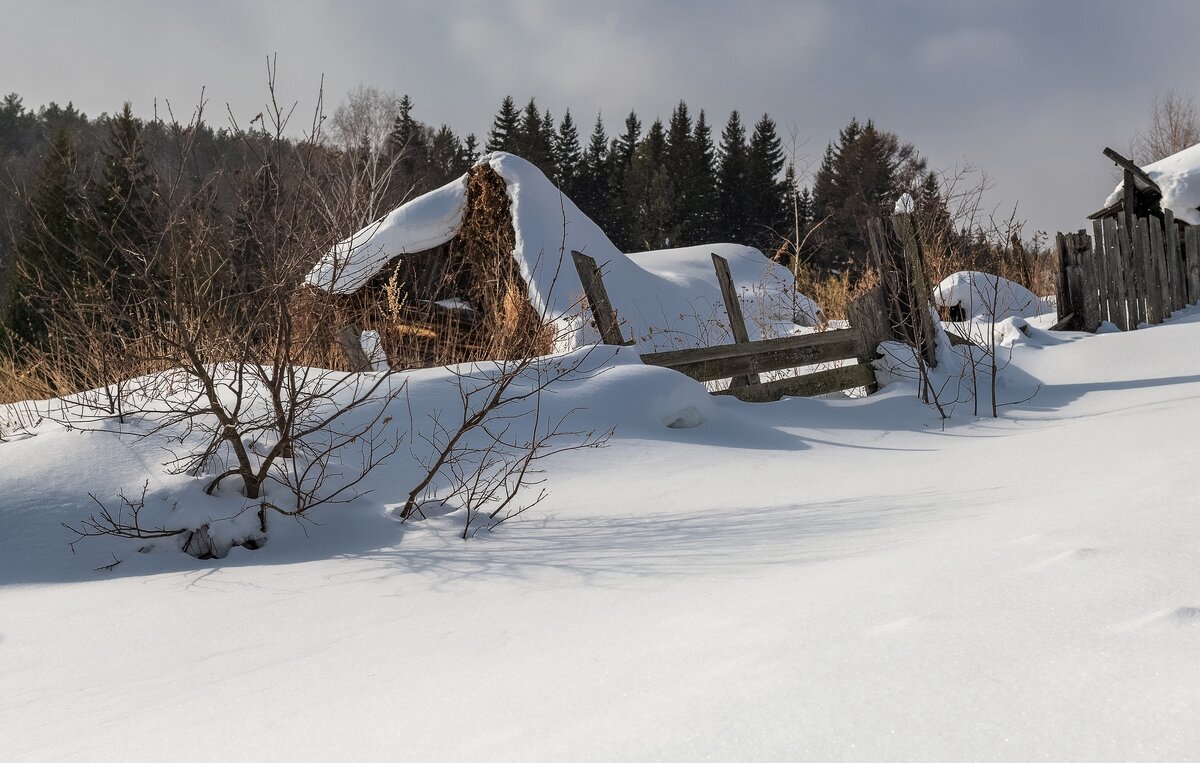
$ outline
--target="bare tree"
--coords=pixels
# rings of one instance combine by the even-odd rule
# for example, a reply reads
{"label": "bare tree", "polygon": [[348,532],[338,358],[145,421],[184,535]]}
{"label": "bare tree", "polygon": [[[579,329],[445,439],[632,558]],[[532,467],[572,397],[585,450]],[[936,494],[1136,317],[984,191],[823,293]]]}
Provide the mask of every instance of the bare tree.
{"label": "bare tree", "polygon": [[[94,277],[86,284],[55,282],[43,274],[27,273],[31,282],[53,294],[69,296],[49,318],[48,354],[56,367],[75,367],[78,393],[63,396],[48,415],[67,426],[113,430],[103,421],[117,415],[122,435],[158,438],[167,452],[166,469],[203,479],[205,493],[236,488],[259,518],[257,534],[248,543],[262,542],[270,515],[301,517],[317,506],[351,500],[365,475],[400,447],[402,434],[393,424],[396,407],[404,404],[404,382],[389,371],[361,374],[328,370],[329,340],[320,328],[336,324],[337,298],[305,286],[304,278],[316,257],[356,223],[350,209],[324,203],[329,176],[338,174],[338,159],[322,145],[320,105],[307,132],[297,141],[285,136],[294,108],[276,98],[274,64],[268,63],[270,104],[247,128],[230,125],[256,169],[194,178],[187,171],[204,113],[203,102],[187,124],[160,120],[158,128],[173,132],[179,155],[155,180],[160,213],[132,234],[89,208],[79,223],[96,232],[96,244],[76,251]],[[80,536],[148,537],[141,502],[120,498],[125,511],[104,509],[71,528]],[[155,523],[152,536],[187,535],[185,550],[199,556],[221,556],[228,550],[204,541],[208,529]]]}
{"label": "bare tree", "polygon": [[1155,94],[1151,104],[1150,123],[1145,132],[1136,133],[1134,140],[1134,153],[1140,164],[1147,164],[1171,155],[1200,142],[1200,114],[1193,96],[1171,89]]}

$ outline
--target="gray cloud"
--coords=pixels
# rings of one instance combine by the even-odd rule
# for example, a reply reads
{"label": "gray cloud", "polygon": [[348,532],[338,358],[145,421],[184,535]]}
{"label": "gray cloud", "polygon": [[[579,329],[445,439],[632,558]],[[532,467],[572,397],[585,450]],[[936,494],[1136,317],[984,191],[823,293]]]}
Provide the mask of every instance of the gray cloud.
{"label": "gray cloud", "polygon": [[158,2],[132,0],[106,3],[60,2],[19,3],[5,9],[0,42],[0,89],[22,93],[28,104],[70,100],[91,114],[115,110],[126,99],[143,115],[165,99],[189,112],[203,86],[221,112],[226,102],[243,121],[259,111],[265,99],[264,57],[278,52],[281,92],[311,110],[323,74],[330,109],[350,87],[362,83],[412,95],[423,120],[483,134],[502,96],[533,97],[557,116],[569,106],[585,128],[601,110],[612,133],[632,107],[644,121],[666,116],[681,97],[695,110],[705,108],[717,128],[734,107],[752,118],[765,111],[809,140],[801,149],[814,160],[849,117],[870,118],[914,143],[939,167],[971,163],[986,169],[996,181],[991,202],[1002,208],[1018,201],[1034,228],[1077,228],[1107,193],[1112,173],[1099,151],[1106,145],[1122,148],[1141,125],[1154,92],[1170,87],[1195,91],[1195,36],[1200,10],[1194,1],[1152,0],[1143,3],[946,0],[830,2],[552,2],[509,0],[427,3],[369,0],[362,2]]}

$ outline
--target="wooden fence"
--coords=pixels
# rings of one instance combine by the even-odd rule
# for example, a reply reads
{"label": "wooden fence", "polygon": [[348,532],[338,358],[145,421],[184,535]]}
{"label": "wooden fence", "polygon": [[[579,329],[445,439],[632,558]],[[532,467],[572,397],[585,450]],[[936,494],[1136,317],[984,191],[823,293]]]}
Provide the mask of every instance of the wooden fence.
{"label": "wooden fence", "polygon": [[[732,395],[746,402],[764,402],[778,400],[784,395],[811,396],[858,388],[875,389],[876,383],[873,368],[869,365],[876,343],[865,340],[862,332],[855,329],[834,330],[751,342],[726,259],[712,253],[712,259],[734,339],[734,344],[651,353],[640,356],[645,364],[674,369],[702,382],[730,379],[729,387],[713,393]],[[626,346],[634,343],[624,339],[597,263],[589,256],[573,250],[572,256],[598,329],[605,344]],[[763,382],[760,374],[846,360],[859,362]]]}
{"label": "wooden fence", "polygon": [[1086,231],[1057,235],[1056,244],[1059,260],[1057,287],[1059,327],[1093,331],[1106,319],[1122,330],[1136,329],[1139,324],[1159,324],[1177,310],[1200,301],[1200,227],[1177,225],[1170,210],[1165,210],[1162,218],[1152,215],[1141,217],[1115,215],[1093,221],[1093,234],[1089,236]]}

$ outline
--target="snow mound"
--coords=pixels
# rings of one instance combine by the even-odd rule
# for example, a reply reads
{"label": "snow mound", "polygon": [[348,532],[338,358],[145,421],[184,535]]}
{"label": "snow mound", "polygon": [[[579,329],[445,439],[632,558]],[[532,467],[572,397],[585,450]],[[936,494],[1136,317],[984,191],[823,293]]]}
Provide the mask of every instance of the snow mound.
{"label": "snow mound", "polygon": [[[557,349],[565,351],[600,340],[581,308],[583,290],[569,253],[576,250],[591,256],[601,268],[608,294],[621,322],[622,332],[645,352],[720,344],[731,340],[726,314],[710,256],[714,252],[728,259],[752,339],[789,334],[822,322],[821,309],[807,296],[794,294],[790,274],[756,249],[729,243],[627,254],[619,251],[602,230],[532,164],[512,154],[497,152],[484,156],[479,163],[486,163],[505,180],[515,232],[514,258],[526,283],[531,305],[549,321],[558,323],[564,338]],[[335,246],[308,276],[309,284],[344,294],[357,290],[396,256],[430,249],[453,238],[463,222],[466,176],[396,209],[377,224],[367,227]]]}
{"label": "snow mound", "polygon": [[[1163,209],[1170,209],[1178,219],[1193,225],[1200,225],[1200,143],[1151,164],[1142,168],[1160,188],[1163,194],[1161,205]],[[1105,202],[1105,206],[1112,205],[1122,198],[1124,189],[1122,180]]]}
{"label": "snow mound", "polygon": [[1052,308],[1047,302],[1019,284],[995,275],[976,271],[961,271],[948,276],[934,288],[934,301],[938,307],[962,309],[963,314],[955,319],[962,320],[968,319],[1001,320],[1012,317],[1027,318],[1051,312]]}

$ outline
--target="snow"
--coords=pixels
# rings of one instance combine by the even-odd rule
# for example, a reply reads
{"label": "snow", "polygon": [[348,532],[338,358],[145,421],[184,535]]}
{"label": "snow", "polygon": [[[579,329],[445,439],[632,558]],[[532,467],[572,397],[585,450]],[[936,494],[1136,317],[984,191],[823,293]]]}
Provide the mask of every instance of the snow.
{"label": "snow", "polygon": [[465,176],[402,205],[377,222],[364,228],[338,244],[322,258],[305,279],[309,284],[340,294],[348,294],[358,290],[390,260],[400,255],[422,252],[450,241],[460,229],[466,206]]}
{"label": "snow", "polygon": [[[513,255],[528,286],[529,300],[537,312],[560,327],[560,349],[570,350],[599,340],[598,332],[583,317],[583,290],[569,252],[576,250],[593,257],[601,267],[607,292],[621,322],[625,337],[634,339],[643,351],[696,347],[730,340],[728,323],[710,257],[712,251],[728,258],[752,339],[794,333],[801,329],[792,321],[793,309],[801,325],[817,325],[819,308],[803,294],[793,299],[790,274],[753,248],[728,243],[623,255],[599,228],[532,164],[512,154],[497,152],[481,158],[506,181],[516,237]],[[452,238],[463,217],[465,177],[399,208],[377,226],[368,227],[337,246],[309,276],[309,282],[344,294],[356,290],[396,255],[436,245]]]}
{"label": "snow", "polygon": [[370,370],[378,372],[391,370],[383,349],[379,332],[372,330],[363,330],[360,336],[360,345],[371,366]]}
{"label": "snow", "polygon": [[974,271],[960,271],[947,276],[934,289],[934,304],[940,307],[960,307],[968,318],[1001,320],[1012,317],[1028,318],[1052,312],[1054,308],[1047,302],[1019,284],[995,275]]}
{"label": "snow", "polygon": [[[1200,143],[1142,168],[1160,188],[1163,194],[1161,206],[1172,211],[1177,219],[1193,225],[1200,225]],[[1122,199],[1123,191],[1123,180],[1104,203],[1106,207]]]}
{"label": "snow", "polygon": [[[196,479],[164,473],[161,441],[41,423],[31,436],[0,442],[0,719],[6,758],[116,760],[263,758],[559,759],[586,756],[601,759],[1190,759],[1200,743],[1200,564],[1195,472],[1200,414],[1200,362],[1183,348],[1200,343],[1200,309],[1190,308],[1145,331],[1097,335],[1045,332],[1043,318],[1012,322],[998,388],[1002,418],[973,417],[968,402],[953,404],[948,422],[917,400],[913,383],[899,379],[871,398],[746,404],[716,396],[677,373],[640,364],[633,349],[596,351],[590,362],[606,370],[569,379],[543,401],[551,417],[577,407],[579,426],[617,427],[609,448],[566,454],[547,463],[549,499],[497,529],[462,542],[457,512],[401,525],[391,513],[419,472],[408,452],[384,463],[353,503],[319,509],[310,523],[276,521],[264,548],[200,562],[159,541],[148,554],[126,543],[95,540],[70,549],[64,528],[103,501],[148,482],[147,503],[161,513],[229,515],[242,504],[236,495],[204,497]],[[455,399],[454,375],[437,368],[403,375],[415,425]],[[965,399],[962,360],[950,355],[936,372],[945,400]]]}
{"label": "snow", "polygon": [[895,205],[894,212],[897,213],[911,214],[916,206],[913,198],[909,193],[905,192],[898,199]]}

